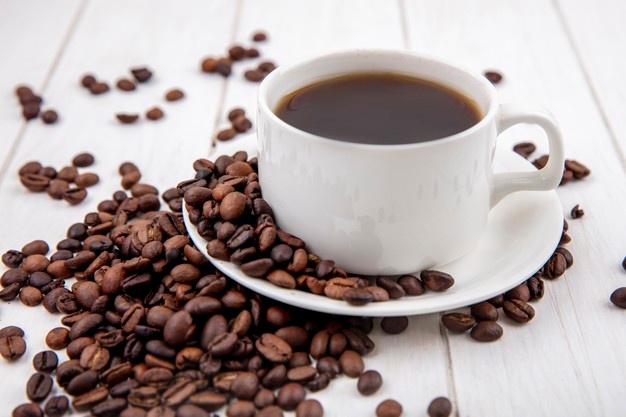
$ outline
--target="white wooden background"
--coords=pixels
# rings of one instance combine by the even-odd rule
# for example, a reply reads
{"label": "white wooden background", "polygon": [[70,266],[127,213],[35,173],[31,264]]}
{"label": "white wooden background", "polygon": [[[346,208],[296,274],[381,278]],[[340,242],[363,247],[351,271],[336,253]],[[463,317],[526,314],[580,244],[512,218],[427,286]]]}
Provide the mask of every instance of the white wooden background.
{"label": "white wooden background", "polygon": [[[535,305],[537,316],[531,324],[519,326],[502,319],[506,335],[496,343],[480,344],[465,336],[446,335],[437,314],[411,318],[410,329],[396,338],[375,333],[377,348],[367,360],[367,366],[382,371],[385,387],[372,398],[358,396],[353,380],[335,381],[328,391],[315,396],[324,402],[327,416],[372,415],[377,402],[390,396],[405,404],[405,416],[425,416],[429,401],[440,394],[451,398],[456,416],[623,416],[626,391],[626,313],[607,301],[613,289],[626,285],[626,274],[619,265],[626,252],[626,178],[624,174],[626,149],[626,25],[626,3],[618,0],[341,0],[177,0],[0,0],[0,253],[40,237],[54,243],[64,237],[66,228],[118,187],[117,165],[125,159],[137,162],[146,181],[164,189],[191,175],[191,161],[210,152],[211,138],[231,107],[241,104],[254,116],[256,85],[243,80],[242,72],[253,65],[251,61],[235,66],[234,75],[227,80],[198,71],[201,57],[221,53],[234,41],[247,44],[254,29],[266,29],[271,40],[259,46],[263,56],[281,64],[326,51],[354,47],[391,47],[425,51],[451,59],[480,71],[494,67],[506,76],[498,91],[502,101],[526,101],[545,105],[553,111],[565,135],[567,157],[580,160],[592,168],[592,177],[557,190],[567,217],[572,206],[579,202],[587,215],[569,223],[575,264],[562,279],[547,283],[547,295]],[[23,190],[15,173],[25,161],[35,159],[59,168],[80,151],[92,151],[98,159],[93,168],[103,181],[89,191],[89,199],[76,208]],[[28,354],[16,363],[0,362],[0,414],[8,416],[12,407],[25,400],[24,385],[31,372],[30,358],[44,347],[44,333],[59,322],[40,308],[28,308],[16,302],[0,304],[0,327],[15,323],[27,329]],[[81,75],[89,71],[112,83],[132,66],[145,63],[155,70],[154,79],[131,94],[115,91],[95,98],[77,84]],[[58,124],[46,127],[39,121],[23,122],[13,90],[18,83],[30,83],[62,117]],[[157,104],[167,113],[164,120],[121,127],[113,118],[115,111],[142,111]],[[539,131],[519,126],[502,140],[506,142],[537,138]],[[183,88],[188,96],[178,103],[164,103],[163,92],[174,86]],[[546,143],[540,137],[537,142],[544,151]]]}

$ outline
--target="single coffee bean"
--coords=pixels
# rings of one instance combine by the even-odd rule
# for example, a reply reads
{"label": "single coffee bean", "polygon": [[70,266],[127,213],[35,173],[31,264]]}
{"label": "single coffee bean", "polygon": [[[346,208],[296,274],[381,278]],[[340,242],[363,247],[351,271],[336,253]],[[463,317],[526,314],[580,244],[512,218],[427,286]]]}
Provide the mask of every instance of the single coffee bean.
{"label": "single coffee bean", "polygon": [[36,402],[41,402],[48,396],[52,389],[53,381],[51,377],[45,373],[37,372],[30,377],[27,383],[26,388],[26,392],[27,396],[31,401]]}
{"label": "single coffee bean", "polygon": [[505,299],[504,296],[504,294],[500,294],[500,295],[495,296],[487,300],[487,302],[491,303],[493,305],[497,308],[503,307],[502,306],[503,304]]}
{"label": "single coffee bean", "polygon": [[356,352],[352,350],[346,350],[339,358],[339,363],[341,371],[347,376],[351,378],[357,378],[364,370],[365,365],[361,356]]}
{"label": "single coffee bean", "polygon": [[182,310],[173,314],[166,322],[163,331],[163,335],[165,342],[172,346],[177,346],[183,344],[193,333],[195,329],[193,325],[193,318],[189,312]]}
{"label": "single coffee bean", "polygon": [[433,291],[444,291],[449,288],[454,284],[454,278],[448,274],[443,272],[431,270],[425,270],[420,273],[420,277],[425,287]]}
{"label": "single coffee bean", "polygon": [[582,179],[588,176],[591,172],[589,168],[577,161],[573,160],[565,160],[565,168],[568,170],[573,172],[573,177],[576,179]]}
{"label": "single coffee bean", "polygon": [[68,397],[61,395],[48,398],[44,407],[44,412],[47,417],[60,417],[66,414],[69,409],[69,402]]}
{"label": "single coffee bean", "polygon": [[72,406],[78,411],[87,411],[97,404],[105,400],[108,396],[108,392],[107,388],[103,387],[98,387],[86,393],[74,398],[72,401]]}
{"label": "single coffee bean", "polygon": [[376,417],[401,417],[403,410],[403,408],[401,404],[395,400],[391,399],[387,399],[378,404],[376,411]]}
{"label": "single coffee bean", "polygon": [[152,76],[153,74],[151,70],[146,67],[138,67],[134,68],[131,68],[131,73],[136,80],[141,83],[147,82]]}
{"label": "single coffee bean", "polygon": [[524,301],[530,301],[530,291],[526,283],[522,283],[508,291],[504,295],[505,299],[516,299]]}
{"label": "single coffee bean", "polygon": [[184,92],[180,89],[175,88],[170,90],[166,93],[165,98],[168,101],[177,101],[181,99],[185,96]]}
{"label": "single coffee bean", "polygon": [[71,205],[76,205],[82,202],[87,196],[87,191],[83,188],[74,188],[70,189],[63,194],[63,199]]}
{"label": "single coffee bean", "polygon": [[70,339],[69,337],[70,333],[66,328],[62,327],[58,327],[53,329],[47,334],[45,339],[47,346],[54,350],[58,350],[66,348],[69,343]]}
{"label": "single coffee bean", "polygon": [[55,352],[49,350],[39,352],[34,356],[33,361],[33,365],[34,369],[40,372],[44,372],[49,373],[56,369],[58,362],[58,357]]}
{"label": "single coffee bean", "polygon": [[42,121],[46,124],[53,124],[57,122],[58,118],[58,114],[55,110],[51,109],[46,109],[41,115]]}
{"label": "single coffee bean", "polygon": [[351,305],[359,306],[367,304],[372,301],[374,301],[374,296],[372,292],[365,288],[352,288],[343,292],[343,299]]}
{"label": "single coffee bean", "polygon": [[289,361],[292,354],[292,350],[289,344],[279,337],[269,333],[264,333],[255,341],[255,346],[259,353],[268,360],[274,363],[283,363]]}
{"label": "single coffee bean", "polygon": [[615,305],[618,307],[622,308],[626,308],[626,287],[620,287],[613,291],[613,292],[610,297],[610,301]]}
{"label": "single coffee bean", "polygon": [[41,192],[45,191],[48,186],[50,182],[50,178],[42,175],[29,173],[20,176],[20,181],[25,188],[32,192]]}
{"label": "single coffee bean", "polygon": [[533,319],[535,315],[535,311],[533,307],[524,301],[515,299],[504,301],[503,310],[508,317],[517,322],[524,323],[529,321]]}
{"label": "single coffee bean", "polygon": [[402,286],[397,282],[391,279],[383,277],[376,277],[376,285],[383,288],[388,292],[391,299],[398,299],[406,295],[406,292]]}
{"label": "single coffee bean", "polygon": [[565,258],[566,262],[566,268],[570,268],[573,264],[574,261],[573,256],[570,251],[563,247],[559,246],[555,251],[555,253],[559,253],[560,254]]}
{"label": "single coffee bean", "polygon": [[134,82],[126,78],[120,78],[116,83],[117,88],[123,91],[132,91],[136,89],[136,86]]}
{"label": "single coffee bean", "polygon": [[471,329],[470,336],[475,340],[483,342],[489,342],[494,341],[502,337],[503,333],[503,329],[497,322],[491,321],[483,321],[478,323]]}
{"label": "single coffee bean", "polygon": [[259,387],[259,379],[255,373],[249,372],[243,372],[239,373],[233,381],[231,387],[231,393],[237,398],[241,400],[252,400],[255,396],[258,391]]}
{"label": "single coffee bean", "polygon": [[23,356],[26,350],[26,344],[22,336],[5,336],[0,338],[0,355],[4,358],[8,360],[16,360]]}
{"label": "single coffee bean", "polygon": [[99,182],[99,178],[97,174],[93,173],[82,173],[84,174],[77,175],[74,180],[74,182],[76,186],[85,188],[86,187],[90,187],[98,183]]}
{"label": "single coffee bean", "polygon": [[19,293],[21,288],[20,284],[16,283],[14,283],[5,287],[1,290],[0,291],[0,300],[5,301],[10,301],[14,299],[18,296]]}
{"label": "single coffee bean", "polygon": [[12,417],[43,417],[43,413],[41,409],[37,404],[31,403],[26,403],[18,406],[14,409],[12,413]]}
{"label": "single coffee bean", "polygon": [[94,95],[100,95],[105,93],[109,91],[110,89],[109,85],[108,84],[104,82],[99,82],[98,81],[91,83],[88,87],[89,91]]}
{"label": "single coffee bean", "polygon": [[4,288],[12,284],[17,283],[21,287],[25,286],[28,281],[28,273],[20,268],[13,268],[4,272],[0,278],[0,283]]}
{"label": "single coffee bean", "polygon": [[35,118],[39,115],[40,111],[40,104],[38,103],[26,103],[22,108],[22,114],[25,120],[31,120]]}
{"label": "single coffee bean", "polygon": [[22,337],[25,335],[24,330],[16,326],[7,326],[1,329],[0,330],[0,338],[13,336]]}
{"label": "single coffee bean", "polygon": [[147,110],[145,115],[148,120],[150,120],[154,121],[162,119],[164,116],[164,112],[158,107],[153,107]]}
{"label": "single coffee bean", "polygon": [[54,199],[58,200],[62,199],[64,194],[69,190],[69,186],[68,182],[60,179],[55,179],[50,181],[48,188],[46,190],[47,194]]}
{"label": "single coffee bean", "polygon": [[320,402],[314,399],[308,399],[299,403],[296,409],[296,417],[323,417],[324,413],[323,407]]}
{"label": "single coffee bean", "polygon": [[274,405],[268,405],[264,407],[259,409],[258,414],[257,412],[256,417],[284,417],[284,414],[282,410],[278,406]]}
{"label": "single coffee bean", "polygon": [[486,71],[484,72],[484,76],[493,84],[497,84],[501,82],[503,78],[502,74],[496,71],[490,70],[492,71]]}
{"label": "single coffee bean", "polygon": [[551,279],[557,278],[564,274],[564,273],[567,268],[567,262],[565,258],[561,253],[555,252],[550,259],[546,264],[543,269],[545,277]]}
{"label": "single coffee bean", "polygon": [[579,204],[576,204],[571,210],[570,214],[571,214],[572,219],[577,219],[583,217],[585,213],[583,209],[580,208]]}
{"label": "single coffee bean", "polygon": [[21,250],[24,256],[28,256],[36,254],[44,255],[48,253],[49,249],[48,245],[45,241],[41,240],[35,240],[23,246]]}
{"label": "single coffee bean", "polygon": [[476,323],[476,319],[470,315],[461,313],[447,313],[442,316],[441,319],[443,326],[450,331],[457,333],[462,333],[467,331],[471,329]]}
{"label": "single coffee bean", "polygon": [[407,329],[409,323],[408,321],[408,317],[404,316],[397,317],[386,317],[382,319],[381,324],[381,328],[385,333],[390,334],[399,334],[403,332]]}
{"label": "single coffee bean", "polygon": [[12,268],[18,268],[22,262],[24,258],[24,254],[16,250],[10,250],[2,255],[2,261],[7,267]]}
{"label": "single coffee bean", "polygon": [[216,138],[221,141],[227,141],[235,137],[236,133],[235,129],[231,128],[227,128],[222,130],[217,133]]}
{"label": "single coffee bean", "polygon": [[235,400],[228,405],[226,412],[227,417],[256,417],[256,408],[251,401],[243,400]]}
{"label": "single coffee bean", "polygon": [[528,159],[531,154],[535,152],[536,148],[536,147],[533,143],[529,142],[524,142],[516,144],[513,148],[513,151],[517,153],[527,159]]}
{"label": "single coffee bean", "polygon": [[265,62],[261,62],[258,66],[258,69],[262,71],[267,74],[268,74],[278,67],[276,65],[276,64],[272,62],[268,61],[263,61]]}
{"label": "single coffee bean", "polygon": [[368,396],[373,394],[379,390],[383,382],[382,377],[380,373],[374,370],[367,370],[360,375],[358,379],[357,386],[358,391],[364,396]]}
{"label": "single coffee bean", "polygon": [[293,382],[289,382],[279,389],[277,396],[277,405],[284,410],[289,411],[295,410],[299,404],[305,399],[306,393],[304,388],[300,384]]}
{"label": "single coffee bean", "polygon": [[96,78],[92,75],[91,74],[87,74],[82,77],[80,82],[82,86],[87,88],[88,87],[94,83],[96,82]]}
{"label": "single coffee bean", "polygon": [[526,283],[529,289],[530,295],[530,300],[541,299],[544,294],[544,282],[537,274],[532,277],[528,279]]}
{"label": "single coffee bean", "polygon": [[139,114],[135,113],[118,113],[115,115],[119,122],[123,124],[132,124],[136,122],[139,118]]}
{"label": "single coffee bean", "polygon": [[452,405],[449,399],[445,397],[438,397],[433,399],[429,405],[427,411],[429,417],[448,417],[452,412]]}
{"label": "single coffee bean", "polygon": [[498,319],[499,315],[496,307],[490,303],[485,301],[475,304],[471,307],[470,314],[478,321],[495,321]]}

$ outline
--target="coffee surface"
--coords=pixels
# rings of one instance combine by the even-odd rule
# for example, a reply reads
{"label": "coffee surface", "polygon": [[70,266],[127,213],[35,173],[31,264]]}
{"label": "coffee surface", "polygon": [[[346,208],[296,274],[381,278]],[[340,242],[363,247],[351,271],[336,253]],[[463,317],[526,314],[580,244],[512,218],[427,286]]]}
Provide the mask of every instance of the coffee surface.
{"label": "coffee surface", "polygon": [[462,131],[476,124],[482,117],[477,104],[460,93],[438,83],[396,73],[356,73],[321,81],[301,88],[283,97],[275,108],[275,114],[285,122],[304,131],[327,138],[347,142],[371,144],[408,144],[441,139]]}

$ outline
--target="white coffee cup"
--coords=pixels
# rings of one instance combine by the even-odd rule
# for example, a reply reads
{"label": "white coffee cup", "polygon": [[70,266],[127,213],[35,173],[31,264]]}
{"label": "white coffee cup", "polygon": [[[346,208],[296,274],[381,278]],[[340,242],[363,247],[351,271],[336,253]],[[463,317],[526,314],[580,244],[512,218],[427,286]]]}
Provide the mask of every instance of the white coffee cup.
{"label": "white coffee cup", "polygon": [[[509,193],[525,190],[553,190],[559,183],[563,172],[564,152],[560,132],[551,114],[543,108],[519,104],[499,104],[494,87],[483,76],[435,57],[407,51],[381,50],[353,50],[325,55],[276,69],[261,83],[258,99],[258,163],[263,195],[273,208],[277,223],[282,229],[303,239],[310,251],[325,259],[332,259],[348,272],[369,275],[411,273],[453,261],[471,250],[485,230],[490,209]],[[421,143],[395,145],[350,143],[314,135],[289,125],[277,117],[273,111],[282,97],[300,88],[325,79],[357,72],[391,72],[404,74],[436,82],[460,92],[476,102],[483,116],[475,126],[449,137]],[[544,129],[549,140],[550,156],[547,166],[538,171],[493,174],[492,164],[498,134],[517,123],[534,123]]]}

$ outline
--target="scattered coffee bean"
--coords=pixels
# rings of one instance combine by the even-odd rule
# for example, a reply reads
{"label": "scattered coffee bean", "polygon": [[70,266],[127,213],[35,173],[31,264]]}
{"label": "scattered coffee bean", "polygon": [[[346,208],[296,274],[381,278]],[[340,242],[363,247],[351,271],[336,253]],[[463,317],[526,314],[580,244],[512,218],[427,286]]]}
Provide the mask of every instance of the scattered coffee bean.
{"label": "scattered coffee bean", "polygon": [[96,82],[91,83],[88,87],[89,90],[92,95],[100,95],[105,93],[109,91],[110,89],[109,85],[107,84],[108,83],[95,81]]}
{"label": "scattered coffee bean", "polygon": [[403,408],[401,404],[395,400],[391,399],[387,399],[378,404],[376,411],[376,417],[398,417],[402,416]]}
{"label": "scattered coffee bean", "polygon": [[43,417],[43,412],[40,407],[36,404],[32,403],[26,403],[18,406],[14,409],[12,413],[12,417]]}
{"label": "scattered coffee bean", "polygon": [[483,321],[478,323],[471,329],[470,336],[475,340],[483,342],[489,342],[494,341],[502,337],[503,333],[502,327],[494,321]]}
{"label": "scattered coffee bean", "polygon": [[98,183],[99,181],[99,177],[97,174],[93,173],[84,173],[76,176],[74,180],[75,186],[83,188],[90,187]]}
{"label": "scattered coffee bean", "polygon": [[69,399],[65,396],[61,395],[59,396],[55,396],[48,398],[44,407],[44,412],[47,417],[60,417],[66,414],[69,409]]}
{"label": "scattered coffee bean", "polygon": [[0,338],[0,355],[4,358],[8,360],[16,360],[23,356],[26,350],[26,344],[22,336],[5,336]]}
{"label": "scattered coffee bean", "polygon": [[443,326],[450,331],[457,333],[463,333],[471,329],[476,323],[476,319],[470,315],[465,314],[461,313],[447,313],[442,316],[441,319]]}
{"label": "scattered coffee bean", "polygon": [[26,388],[26,392],[27,396],[31,401],[36,402],[41,402],[48,396],[52,389],[53,381],[51,377],[45,373],[37,372],[30,377],[27,383]]}
{"label": "scattered coffee bean", "polygon": [[130,124],[134,123],[139,119],[139,115],[135,113],[118,113],[115,115],[119,122],[123,124]]}
{"label": "scattered coffee bean", "polygon": [[443,272],[431,270],[425,270],[421,272],[420,277],[425,287],[433,291],[444,291],[449,288],[454,284],[454,278],[448,274]]}
{"label": "scattered coffee bean", "polygon": [[408,317],[404,316],[400,316],[398,317],[386,317],[382,319],[381,324],[381,328],[385,333],[390,334],[399,334],[403,332],[407,329],[409,322]]}
{"label": "scattered coffee bean", "polygon": [[7,267],[12,268],[18,268],[22,262],[24,258],[24,254],[19,251],[15,250],[9,250],[2,255],[2,261]]}
{"label": "scattered coffee bean", "polygon": [[478,321],[496,321],[499,315],[496,307],[488,302],[481,302],[476,304],[471,307],[471,315]]}
{"label": "scattered coffee bean", "polygon": [[537,147],[533,144],[535,143],[527,142],[522,142],[517,144],[513,147],[513,151],[525,158],[528,159],[531,154],[535,152],[536,148]]}
{"label": "scattered coffee bean", "polygon": [[585,213],[583,209],[580,208],[578,204],[576,204],[571,210],[571,215],[572,219],[577,219],[583,217]]}
{"label": "scattered coffee bean", "polygon": [[496,71],[490,70],[491,71],[486,71],[484,72],[484,76],[493,84],[497,84],[501,82],[503,78],[502,74]]}
{"label": "scattered coffee bean", "polygon": [[49,331],[45,339],[47,346],[54,350],[60,350],[65,348],[69,343],[70,339],[69,332],[66,328],[62,327],[58,327]]}
{"label": "scattered coffee bean", "polygon": [[621,308],[626,308],[626,287],[620,287],[613,291],[613,292],[610,297],[610,301],[615,305]]}
{"label": "scattered coffee bean", "polygon": [[146,82],[151,78],[153,74],[149,68],[145,67],[136,67],[138,68],[133,68],[130,70],[133,76],[137,82],[142,83]]}
{"label": "scattered coffee bean", "polygon": [[63,195],[64,200],[71,205],[75,205],[79,204],[84,201],[87,196],[87,191],[83,188],[73,188],[66,191]]}
{"label": "scattered coffee bean", "polygon": [[503,309],[504,313],[510,318],[515,321],[520,323],[524,323],[529,321],[533,319],[535,315],[535,309],[525,301],[514,299],[504,301]]}
{"label": "scattered coffee bean", "polygon": [[367,370],[360,375],[358,379],[357,388],[359,392],[363,395],[368,396],[373,394],[379,390],[383,382],[382,377],[378,371],[372,370]]}
{"label": "scattered coffee bean", "polygon": [[324,413],[324,409],[319,401],[315,399],[306,399],[298,404],[296,411],[296,417],[323,417]]}
{"label": "scattered coffee bean", "polygon": [[93,84],[96,82],[96,77],[90,74],[86,74],[81,78],[81,82],[80,80],[82,86],[88,88]]}
{"label": "scattered coffee bean", "polygon": [[545,278],[553,279],[557,278],[563,275],[567,267],[567,262],[565,258],[561,253],[555,252],[550,259],[544,266],[543,270]]}
{"label": "scattered coffee bean", "polygon": [[235,137],[236,133],[235,129],[231,128],[227,128],[218,132],[216,138],[221,141],[227,141]]}
{"label": "scattered coffee bean", "polygon": [[126,78],[120,78],[116,83],[117,88],[121,90],[126,92],[135,90],[136,86],[134,82]]}
{"label": "scattered coffee bean", "polygon": [[161,109],[157,107],[154,107],[148,110],[147,110],[145,115],[148,120],[156,121],[164,117],[164,113]]}
{"label": "scattered coffee bean", "polygon": [[33,365],[34,369],[40,372],[44,372],[49,373],[55,370],[58,364],[58,357],[55,352],[48,350],[37,353],[33,359]]}
{"label": "scattered coffee bean", "polygon": [[170,102],[175,101],[181,100],[185,96],[184,92],[180,89],[175,88],[166,92],[165,97],[166,100]]}
{"label": "scattered coffee bean", "polygon": [[252,40],[255,42],[262,42],[267,40],[267,35],[266,33],[261,31],[257,31],[252,34]]}
{"label": "scattered coffee bean", "polygon": [[452,404],[448,398],[444,397],[438,397],[433,399],[429,405],[427,411],[429,417],[449,417],[452,412]]}
{"label": "scattered coffee bean", "polygon": [[277,405],[284,410],[289,411],[295,410],[300,403],[305,399],[306,393],[304,388],[299,384],[294,382],[290,382],[281,387],[278,392],[276,397]]}
{"label": "scattered coffee bean", "polygon": [[265,77],[265,75],[262,71],[255,69],[251,70],[247,70],[244,72],[244,76],[246,80],[254,82],[258,82],[262,81]]}
{"label": "scattered coffee bean", "polygon": [[365,365],[361,356],[356,352],[352,350],[347,350],[339,357],[339,363],[341,371],[347,376],[351,378],[357,378],[364,370]]}
{"label": "scattered coffee bean", "polygon": [[7,326],[5,327],[0,329],[0,338],[7,337],[15,336],[18,337],[22,337],[25,335],[24,330],[16,326]]}
{"label": "scattered coffee bean", "polygon": [[46,124],[53,124],[57,122],[58,118],[58,114],[55,110],[49,109],[47,110],[46,110],[41,113],[41,117],[42,121]]}

